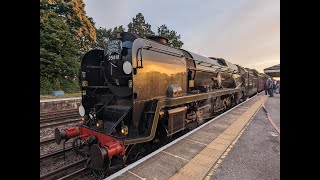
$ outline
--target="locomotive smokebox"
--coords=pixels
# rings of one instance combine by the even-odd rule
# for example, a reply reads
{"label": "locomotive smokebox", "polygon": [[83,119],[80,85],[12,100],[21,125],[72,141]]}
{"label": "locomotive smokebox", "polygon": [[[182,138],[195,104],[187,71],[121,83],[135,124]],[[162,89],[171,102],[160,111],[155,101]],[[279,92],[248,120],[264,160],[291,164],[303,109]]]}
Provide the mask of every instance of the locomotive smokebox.
{"label": "locomotive smokebox", "polygon": [[159,36],[151,36],[147,37],[147,38],[160,43],[160,44],[167,45],[169,40],[170,39],[165,38],[167,37]]}

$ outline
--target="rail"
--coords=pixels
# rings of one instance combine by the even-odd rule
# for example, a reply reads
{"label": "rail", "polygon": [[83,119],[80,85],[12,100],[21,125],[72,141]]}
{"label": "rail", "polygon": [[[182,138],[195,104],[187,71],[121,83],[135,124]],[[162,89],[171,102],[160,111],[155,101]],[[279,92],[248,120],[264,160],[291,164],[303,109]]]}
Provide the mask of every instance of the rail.
{"label": "rail", "polygon": [[83,168],[86,163],[87,159],[88,158],[81,160],[78,161],[63,167],[57,169],[48,173],[41,175],[40,174],[40,179],[43,180],[56,179],[60,178],[61,179],[65,179],[69,177],[70,177],[71,174],[77,172],[78,175],[80,171],[81,172],[83,173],[86,168]]}

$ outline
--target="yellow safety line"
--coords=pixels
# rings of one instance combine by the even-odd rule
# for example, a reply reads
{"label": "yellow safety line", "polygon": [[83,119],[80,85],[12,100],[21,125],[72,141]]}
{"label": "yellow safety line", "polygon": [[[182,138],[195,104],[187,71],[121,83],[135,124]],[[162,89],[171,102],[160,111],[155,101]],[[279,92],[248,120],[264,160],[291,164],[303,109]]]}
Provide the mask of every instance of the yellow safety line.
{"label": "yellow safety line", "polygon": [[[241,131],[236,138],[229,146],[223,154],[217,161],[213,167],[209,172],[205,178],[203,179],[208,180],[212,179],[211,178],[215,173],[218,168],[222,162],[223,160],[231,150],[237,142],[242,135],[245,130],[249,125],[250,123],[258,112],[260,111],[258,110],[257,110],[251,118],[246,125]],[[263,103],[261,98],[260,98],[262,106],[264,103],[264,101]],[[266,97],[265,102],[267,99]],[[258,108],[260,109],[262,107]]]}
{"label": "yellow safety line", "polygon": [[195,179],[204,178],[211,169],[213,164],[217,163],[221,163],[223,158],[225,157],[224,154],[230,145],[230,144],[234,145],[236,143],[232,141],[234,141],[246,125],[258,111],[261,107],[261,102],[258,101],[253,104],[250,109],[246,110],[238,119],[223,132],[209,144],[174,175],[169,178],[173,180],[184,178],[184,180],[191,179]]}

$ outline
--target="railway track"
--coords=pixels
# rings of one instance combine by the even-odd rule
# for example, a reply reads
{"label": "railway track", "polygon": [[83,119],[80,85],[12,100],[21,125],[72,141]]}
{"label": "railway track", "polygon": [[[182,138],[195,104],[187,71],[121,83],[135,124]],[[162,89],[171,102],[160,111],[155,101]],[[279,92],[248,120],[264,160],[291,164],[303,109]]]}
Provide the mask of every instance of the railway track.
{"label": "railway track", "polygon": [[57,119],[63,120],[73,118],[80,117],[78,113],[71,113],[69,114],[60,115],[59,117],[59,115],[48,117],[41,119],[40,117],[40,123],[47,123],[55,121]]}
{"label": "railway track", "polygon": [[54,121],[57,119],[59,119],[61,120],[73,118],[80,117],[78,112],[77,109],[73,109],[71,110],[59,111],[48,113],[43,114],[42,112],[40,115],[40,123],[46,123]]}
{"label": "railway track", "polygon": [[40,113],[40,117],[49,117],[53,115],[62,114],[64,114],[72,112],[78,112],[78,109],[69,109],[67,110],[54,111],[48,112],[42,112]]}
{"label": "railway track", "polygon": [[42,146],[50,144],[55,143],[55,138],[50,138],[52,139],[43,140],[45,141],[40,141],[40,146]]}
{"label": "railway track", "polygon": [[40,161],[46,160],[46,159],[54,157],[61,156],[65,153],[66,153],[72,150],[72,147],[67,147],[69,148],[65,148],[64,152],[63,149],[58,150],[50,153],[45,154],[41,156],[40,157]]}
{"label": "railway track", "polygon": [[[40,113],[40,129],[66,124],[72,123],[80,121],[80,116],[77,109],[73,109],[69,110]],[[84,167],[86,160],[87,159],[83,159],[59,168],[41,175],[40,174],[40,179],[73,179],[79,177],[84,174],[88,173],[90,171]],[[44,166],[46,167],[51,164],[55,164],[64,160],[63,155],[64,157],[65,154],[66,158],[72,153],[72,147],[66,147],[65,150],[61,149],[45,154],[40,156],[40,167]],[[47,146],[56,142],[54,138],[50,138],[40,142],[40,146]],[[65,160],[70,161],[68,159]]]}
{"label": "railway track", "polygon": [[[41,126],[40,124],[40,129],[52,127],[60,125],[72,123],[76,122],[80,122],[82,120],[78,119],[69,119],[71,120],[60,122],[49,124],[43,125]],[[55,121],[59,121],[61,120],[57,120]]]}
{"label": "railway track", "polygon": [[63,179],[71,179],[75,178],[79,176],[86,175],[84,174],[89,173],[89,169],[88,169],[84,167],[86,163],[87,159],[83,159],[67,165],[63,167],[59,168],[55,170],[42,175],[40,175],[40,179],[42,180]]}
{"label": "railway track", "polygon": [[56,111],[50,112],[46,112],[40,113],[40,121],[45,121],[49,120],[53,118],[59,117],[60,118],[67,117],[73,115],[77,115],[79,114],[78,109],[67,109],[69,110]]}
{"label": "railway track", "polygon": [[[85,164],[87,160],[87,158],[84,159],[80,158],[81,159],[76,161],[73,156],[70,160],[70,155],[74,153],[73,151],[72,153],[72,147],[67,147],[69,148],[65,148],[65,150],[61,149],[47,154],[40,156],[40,167],[50,168],[50,165],[55,164],[63,164],[66,162],[70,162],[66,165],[61,167],[59,166],[55,166],[59,168],[53,168],[55,169],[41,175],[40,174],[40,179],[72,179],[83,176],[85,174],[90,172],[85,166]],[[63,158],[64,154],[66,159]],[[79,159],[79,157],[75,158]]]}
{"label": "railway track", "polygon": [[41,113],[40,116],[40,129],[52,127],[56,126],[70,123],[79,122],[80,120],[80,116],[77,109],[73,109],[69,110],[65,110],[61,111],[49,112]]}

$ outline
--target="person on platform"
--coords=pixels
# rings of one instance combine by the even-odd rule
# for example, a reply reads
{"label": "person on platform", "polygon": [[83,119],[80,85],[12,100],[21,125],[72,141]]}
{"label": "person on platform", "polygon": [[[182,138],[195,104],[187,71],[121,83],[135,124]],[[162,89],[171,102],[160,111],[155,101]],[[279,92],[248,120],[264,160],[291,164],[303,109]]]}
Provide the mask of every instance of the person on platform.
{"label": "person on platform", "polygon": [[277,81],[275,80],[273,80],[273,93],[276,93],[277,91]]}
{"label": "person on platform", "polygon": [[269,97],[273,97],[273,84],[274,84],[272,80],[269,78],[268,81],[268,89]]}
{"label": "person on platform", "polygon": [[268,79],[266,79],[264,83],[265,96],[266,95],[268,95]]}
{"label": "person on platform", "polygon": [[277,81],[276,88],[276,93],[279,94],[280,94],[280,81]]}

